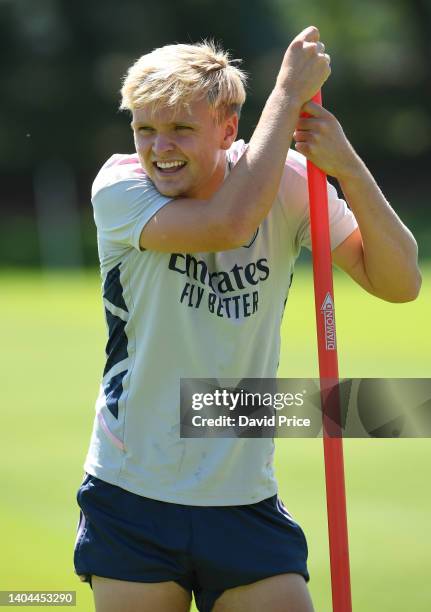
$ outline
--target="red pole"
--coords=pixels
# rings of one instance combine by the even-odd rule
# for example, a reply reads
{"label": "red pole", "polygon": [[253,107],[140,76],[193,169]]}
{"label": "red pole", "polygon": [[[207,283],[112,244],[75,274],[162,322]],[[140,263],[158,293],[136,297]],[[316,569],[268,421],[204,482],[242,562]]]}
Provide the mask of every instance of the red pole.
{"label": "red pole", "polygon": [[[326,174],[307,159],[312,252],[320,382],[323,419],[323,435],[327,506],[333,612],[352,612],[347,523],[342,434],[340,416],[339,394],[337,387],[331,395],[331,389],[338,384],[338,369],[331,253],[329,228]],[[314,103],[322,104],[320,90],[313,98]]]}

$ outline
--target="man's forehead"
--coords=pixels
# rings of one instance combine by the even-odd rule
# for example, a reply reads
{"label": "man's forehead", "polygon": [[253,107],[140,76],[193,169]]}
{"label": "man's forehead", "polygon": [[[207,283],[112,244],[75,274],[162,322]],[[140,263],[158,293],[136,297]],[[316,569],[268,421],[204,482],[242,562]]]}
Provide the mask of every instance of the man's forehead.
{"label": "man's forehead", "polygon": [[144,122],[155,122],[165,124],[172,124],[181,122],[194,123],[206,118],[215,115],[213,110],[205,99],[193,100],[178,105],[174,108],[171,107],[161,106],[155,109],[153,105],[147,105],[133,109],[132,113],[133,117],[133,123]]}

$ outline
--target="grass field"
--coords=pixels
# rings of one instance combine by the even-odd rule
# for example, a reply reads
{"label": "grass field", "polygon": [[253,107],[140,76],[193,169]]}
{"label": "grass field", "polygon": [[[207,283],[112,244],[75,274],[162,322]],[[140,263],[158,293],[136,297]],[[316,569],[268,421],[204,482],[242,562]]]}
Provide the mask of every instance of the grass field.
{"label": "grass field", "polygon": [[[0,274],[2,322],[2,403],[1,520],[0,590],[77,590],[77,611],[93,610],[91,590],[74,576],[72,555],[78,512],[75,497],[82,475],[82,465],[89,441],[100,374],[103,368],[105,336],[98,273],[45,275],[5,272]],[[354,610],[358,612],[427,612],[431,605],[431,486],[431,440],[345,440],[345,454]],[[424,283],[420,299],[408,304],[388,304],[367,295],[341,274],[336,274],[335,284],[341,377],[431,377],[430,346],[431,266],[423,266]],[[310,588],[317,612],[330,612],[331,608],[322,445],[321,440],[278,440],[276,461],[281,497],[306,533],[309,545]],[[283,325],[283,345],[279,376],[317,376],[316,349],[311,277],[309,271],[297,270]]]}

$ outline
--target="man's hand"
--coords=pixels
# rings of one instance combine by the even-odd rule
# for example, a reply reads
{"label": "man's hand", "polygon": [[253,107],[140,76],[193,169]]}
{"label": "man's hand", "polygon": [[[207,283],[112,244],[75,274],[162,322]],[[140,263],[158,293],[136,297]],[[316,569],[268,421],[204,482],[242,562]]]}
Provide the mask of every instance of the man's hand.
{"label": "man's hand", "polygon": [[308,114],[312,117],[301,117],[298,121],[293,137],[296,142],[295,149],[305,156],[327,174],[341,180],[346,179],[356,174],[361,163],[359,158],[346,137],[340,124],[332,113],[313,102],[306,102],[301,111]]}
{"label": "man's hand", "polygon": [[325,54],[325,46],[320,40],[319,30],[313,25],[304,30],[293,39],[286,52],[277,79],[277,87],[281,88],[289,98],[297,101],[301,106],[312,98],[331,74],[329,54]]}
{"label": "man's hand", "polygon": [[421,285],[421,277],[417,262],[417,244],[412,234],[399,218],[384,197],[373,177],[347,139],[338,121],[330,112],[313,102],[307,102],[301,110],[311,116],[299,118],[293,137],[296,141],[296,149],[326,173],[337,178],[344,195],[358,222],[359,228],[333,251],[333,262],[343,269],[361,286],[374,295],[391,302],[404,302],[416,299]]}

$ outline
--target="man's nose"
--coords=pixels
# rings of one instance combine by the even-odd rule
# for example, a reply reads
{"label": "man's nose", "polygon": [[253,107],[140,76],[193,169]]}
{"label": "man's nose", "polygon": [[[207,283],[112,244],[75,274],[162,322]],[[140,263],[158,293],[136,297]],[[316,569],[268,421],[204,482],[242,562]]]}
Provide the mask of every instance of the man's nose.
{"label": "man's nose", "polygon": [[155,155],[157,156],[173,150],[174,149],[174,145],[172,141],[168,136],[159,134],[155,136],[152,149]]}

